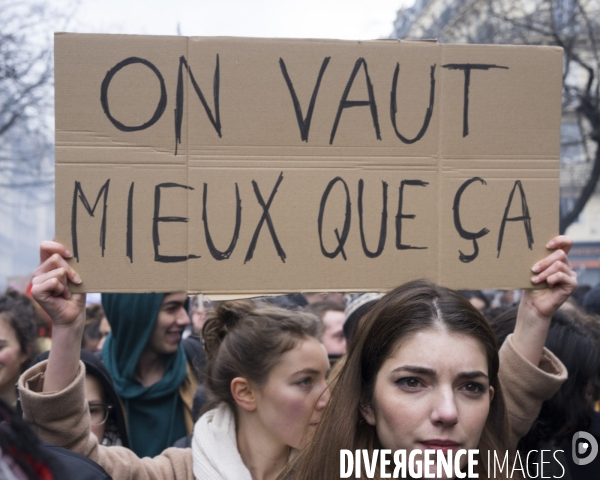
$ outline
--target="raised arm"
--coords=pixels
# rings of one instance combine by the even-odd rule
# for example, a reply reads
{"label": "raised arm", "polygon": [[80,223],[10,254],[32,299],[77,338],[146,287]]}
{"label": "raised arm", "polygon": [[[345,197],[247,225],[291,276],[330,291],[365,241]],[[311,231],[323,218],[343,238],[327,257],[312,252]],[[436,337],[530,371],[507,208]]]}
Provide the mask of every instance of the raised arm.
{"label": "raised arm", "polygon": [[50,316],[53,324],[51,348],[43,386],[43,392],[55,392],[65,389],[76,377],[78,372],[81,343],[85,322],[85,294],[72,294],[69,289],[69,282],[80,284],[81,280],[77,274],[69,265],[66,259],[71,257],[71,253],[61,244],[47,241],[42,243],[40,250],[40,266],[33,272],[32,287],[32,294],[35,299]]}
{"label": "raised arm", "polygon": [[550,325],[551,318],[558,309],[568,298],[577,286],[576,273],[572,271],[567,255],[572,245],[572,240],[566,236],[557,236],[547,244],[547,248],[554,251],[531,268],[534,274],[531,280],[534,285],[539,285],[546,281],[546,287],[539,289],[528,289],[524,291],[519,307],[515,329],[512,339],[515,349],[534,365],[539,365]]}
{"label": "raised arm", "polygon": [[567,377],[566,369],[559,359],[544,347],[553,314],[566,300],[577,285],[576,274],[571,270],[567,256],[572,244],[571,238],[563,236],[557,236],[548,243],[548,248],[555,250],[532,268],[535,275],[532,279],[533,284],[546,283],[542,289],[526,289],[520,302],[514,334],[509,335],[500,350],[500,377],[513,434],[511,441],[515,448],[520,438],[526,435],[539,413],[543,402],[555,394]]}
{"label": "raised arm", "polygon": [[129,449],[122,447],[107,447],[99,445],[97,439],[90,431],[90,418],[85,398],[84,377],[84,365],[80,361],[80,349],[85,319],[85,294],[71,294],[68,282],[81,283],[80,279],[66,261],[70,254],[63,245],[53,242],[44,242],[41,247],[40,267],[34,271],[32,292],[34,297],[51,317],[53,324],[53,339],[48,361],[36,365],[24,372],[18,382],[24,415],[41,439],[84,455],[97,462],[115,479],[132,480],[176,480],[193,478],[191,449],[169,448],[157,457],[140,459]]}

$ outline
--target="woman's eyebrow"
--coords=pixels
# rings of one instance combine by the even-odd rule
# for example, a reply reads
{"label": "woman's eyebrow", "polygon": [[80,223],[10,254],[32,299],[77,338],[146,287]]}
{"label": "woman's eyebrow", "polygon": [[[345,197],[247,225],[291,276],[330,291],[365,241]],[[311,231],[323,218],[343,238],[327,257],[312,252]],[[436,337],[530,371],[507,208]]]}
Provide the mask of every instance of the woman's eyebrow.
{"label": "woman's eyebrow", "polygon": [[[392,373],[403,371],[411,373],[427,375],[434,375],[437,373],[435,369],[420,366],[412,365],[404,365],[393,370]],[[490,378],[485,373],[481,371],[476,370],[474,371],[470,371],[460,372],[456,377],[463,379],[471,379],[483,377],[487,379]]]}
{"label": "woman's eyebrow", "polygon": [[304,368],[306,369],[299,370],[294,372],[292,375],[305,374],[318,374],[320,373],[318,370],[310,368]]}
{"label": "woman's eyebrow", "polygon": [[407,372],[428,375],[434,375],[436,374],[436,370],[429,368],[420,366],[410,365],[404,365],[393,370],[392,373],[401,371],[405,371]]}
{"label": "woman's eyebrow", "polygon": [[480,377],[483,377],[487,379],[490,378],[484,372],[480,371],[471,371],[467,372],[463,372],[459,373],[457,377],[467,379],[472,379]]}
{"label": "woman's eyebrow", "polygon": [[168,309],[170,308],[183,306],[186,303],[181,301],[176,300],[172,300],[168,302],[161,305],[161,309]]}

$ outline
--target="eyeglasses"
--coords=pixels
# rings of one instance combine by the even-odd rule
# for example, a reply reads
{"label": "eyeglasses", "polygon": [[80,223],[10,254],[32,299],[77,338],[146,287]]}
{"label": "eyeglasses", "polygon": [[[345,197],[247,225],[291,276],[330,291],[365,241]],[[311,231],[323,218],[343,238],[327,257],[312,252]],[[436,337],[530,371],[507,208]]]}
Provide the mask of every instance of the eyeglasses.
{"label": "eyeglasses", "polygon": [[109,404],[94,404],[89,404],[89,409],[91,420],[91,425],[101,425],[105,423],[108,417],[113,406]]}

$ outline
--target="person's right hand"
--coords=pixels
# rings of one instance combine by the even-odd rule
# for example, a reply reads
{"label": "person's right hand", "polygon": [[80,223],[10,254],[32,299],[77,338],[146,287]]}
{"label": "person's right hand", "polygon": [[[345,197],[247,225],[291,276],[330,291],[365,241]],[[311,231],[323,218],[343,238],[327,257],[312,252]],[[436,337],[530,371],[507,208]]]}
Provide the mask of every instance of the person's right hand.
{"label": "person's right hand", "polygon": [[65,259],[73,257],[62,244],[51,241],[44,241],[40,247],[40,266],[34,271],[32,281],[32,296],[50,316],[54,326],[70,326],[83,325],[85,321],[85,294],[72,294],[69,289],[68,281],[80,285],[81,280],[74,270],[70,267]]}

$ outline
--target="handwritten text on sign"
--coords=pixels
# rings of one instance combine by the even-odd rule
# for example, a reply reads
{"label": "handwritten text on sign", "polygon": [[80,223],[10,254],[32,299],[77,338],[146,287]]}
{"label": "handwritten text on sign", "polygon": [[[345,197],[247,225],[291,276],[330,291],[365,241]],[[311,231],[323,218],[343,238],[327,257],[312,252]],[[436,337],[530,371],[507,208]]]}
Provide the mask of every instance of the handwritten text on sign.
{"label": "handwritten text on sign", "polygon": [[558,215],[558,170],[562,52],[553,48],[439,45],[431,42],[360,42],[125,36],[58,34],[56,38],[57,184],[57,238],[71,247],[86,291],[178,291],[233,294],[323,290],[361,291],[385,290],[412,278],[427,277],[452,287],[521,287],[529,285],[529,266],[543,256],[545,242],[555,234]]}

